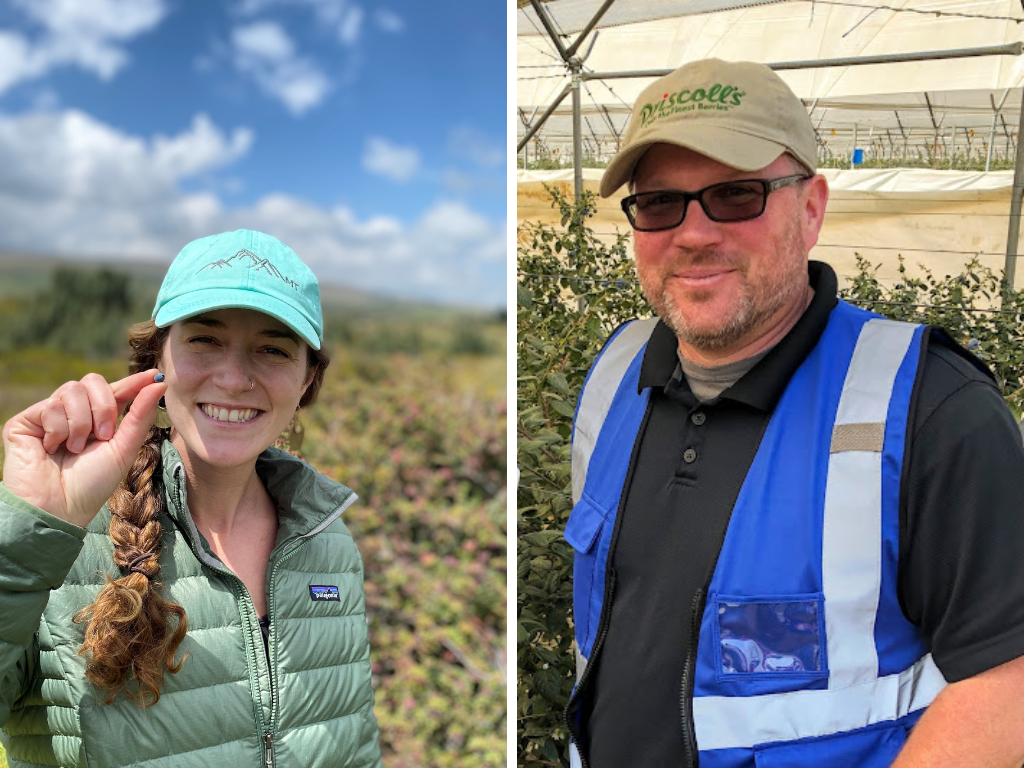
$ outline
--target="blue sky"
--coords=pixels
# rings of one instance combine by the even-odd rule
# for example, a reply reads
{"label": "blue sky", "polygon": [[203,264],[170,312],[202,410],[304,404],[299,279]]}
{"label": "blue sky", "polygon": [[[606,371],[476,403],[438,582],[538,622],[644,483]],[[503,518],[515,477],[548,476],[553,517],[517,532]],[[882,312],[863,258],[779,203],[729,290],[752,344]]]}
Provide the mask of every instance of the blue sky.
{"label": "blue sky", "polygon": [[506,215],[506,9],[498,3],[343,0],[0,0],[0,251],[78,256],[169,260],[188,240],[239,226],[267,231],[293,247],[322,281],[438,302],[499,306],[505,303]]}

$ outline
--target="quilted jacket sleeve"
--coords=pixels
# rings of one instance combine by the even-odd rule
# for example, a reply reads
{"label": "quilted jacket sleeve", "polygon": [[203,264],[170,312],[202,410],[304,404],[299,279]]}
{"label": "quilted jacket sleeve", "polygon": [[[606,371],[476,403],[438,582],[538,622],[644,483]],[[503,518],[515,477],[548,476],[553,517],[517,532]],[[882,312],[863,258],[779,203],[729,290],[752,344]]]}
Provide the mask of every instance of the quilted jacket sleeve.
{"label": "quilted jacket sleeve", "polygon": [[61,586],[82,548],[86,531],[46,513],[11,493],[0,482],[0,728],[7,723],[14,704],[24,691],[35,667],[34,638],[51,590]]}

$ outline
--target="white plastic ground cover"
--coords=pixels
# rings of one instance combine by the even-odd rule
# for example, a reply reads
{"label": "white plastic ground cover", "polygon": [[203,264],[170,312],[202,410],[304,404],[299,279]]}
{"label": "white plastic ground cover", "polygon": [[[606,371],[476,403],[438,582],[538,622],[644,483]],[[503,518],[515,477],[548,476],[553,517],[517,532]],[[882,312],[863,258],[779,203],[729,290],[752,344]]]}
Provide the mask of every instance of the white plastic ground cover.
{"label": "white plastic ground cover", "polygon": [[[920,263],[937,275],[958,274],[972,257],[996,271],[1003,270],[1013,171],[972,172],[896,169],[886,170],[822,171],[829,181],[831,193],[823,229],[811,256],[832,264],[841,277],[855,275],[857,254],[876,264],[883,264],[877,275],[885,281],[894,281],[898,274],[898,255],[902,255],[913,272]],[[543,185],[553,185],[572,197],[572,169],[556,171],[519,171],[517,175],[517,221],[539,221],[557,226],[559,218]],[[597,213],[590,225],[607,242],[630,229],[618,202],[627,192],[624,187],[614,198],[599,199]],[[584,187],[596,193],[602,173],[601,169],[584,169]],[[1024,268],[1018,270],[1017,287],[1024,287]]]}

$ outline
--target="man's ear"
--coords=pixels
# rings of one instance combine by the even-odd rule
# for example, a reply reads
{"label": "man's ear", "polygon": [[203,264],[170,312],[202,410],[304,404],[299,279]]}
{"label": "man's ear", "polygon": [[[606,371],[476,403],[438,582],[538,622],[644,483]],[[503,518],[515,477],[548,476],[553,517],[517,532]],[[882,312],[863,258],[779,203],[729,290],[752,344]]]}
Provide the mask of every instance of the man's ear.
{"label": "man's ear", "polygon": [[803,229],[804,250],[808,253],[817,243],[819,234],[824,221],[825,213],[829,195],[828,183],[823,175],[817,174],[803,184],[802,207],[800,212]]}

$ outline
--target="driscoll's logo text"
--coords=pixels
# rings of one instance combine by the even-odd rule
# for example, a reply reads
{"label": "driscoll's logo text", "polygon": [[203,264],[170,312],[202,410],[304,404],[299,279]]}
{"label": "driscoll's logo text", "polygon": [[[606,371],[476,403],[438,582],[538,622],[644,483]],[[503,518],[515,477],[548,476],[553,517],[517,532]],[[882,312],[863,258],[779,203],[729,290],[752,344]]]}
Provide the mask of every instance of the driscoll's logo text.
{"label": "driscoll's logo text", "polygon": [[707,88],[683,89],[676,93],[666,93],[660,101],[646,104],[641,108],[640,114],[641,128],[646,127],[656,120],[670,115],[699,110],[727,110],[740,105],[745,93],[734,86],[716,83]]}

